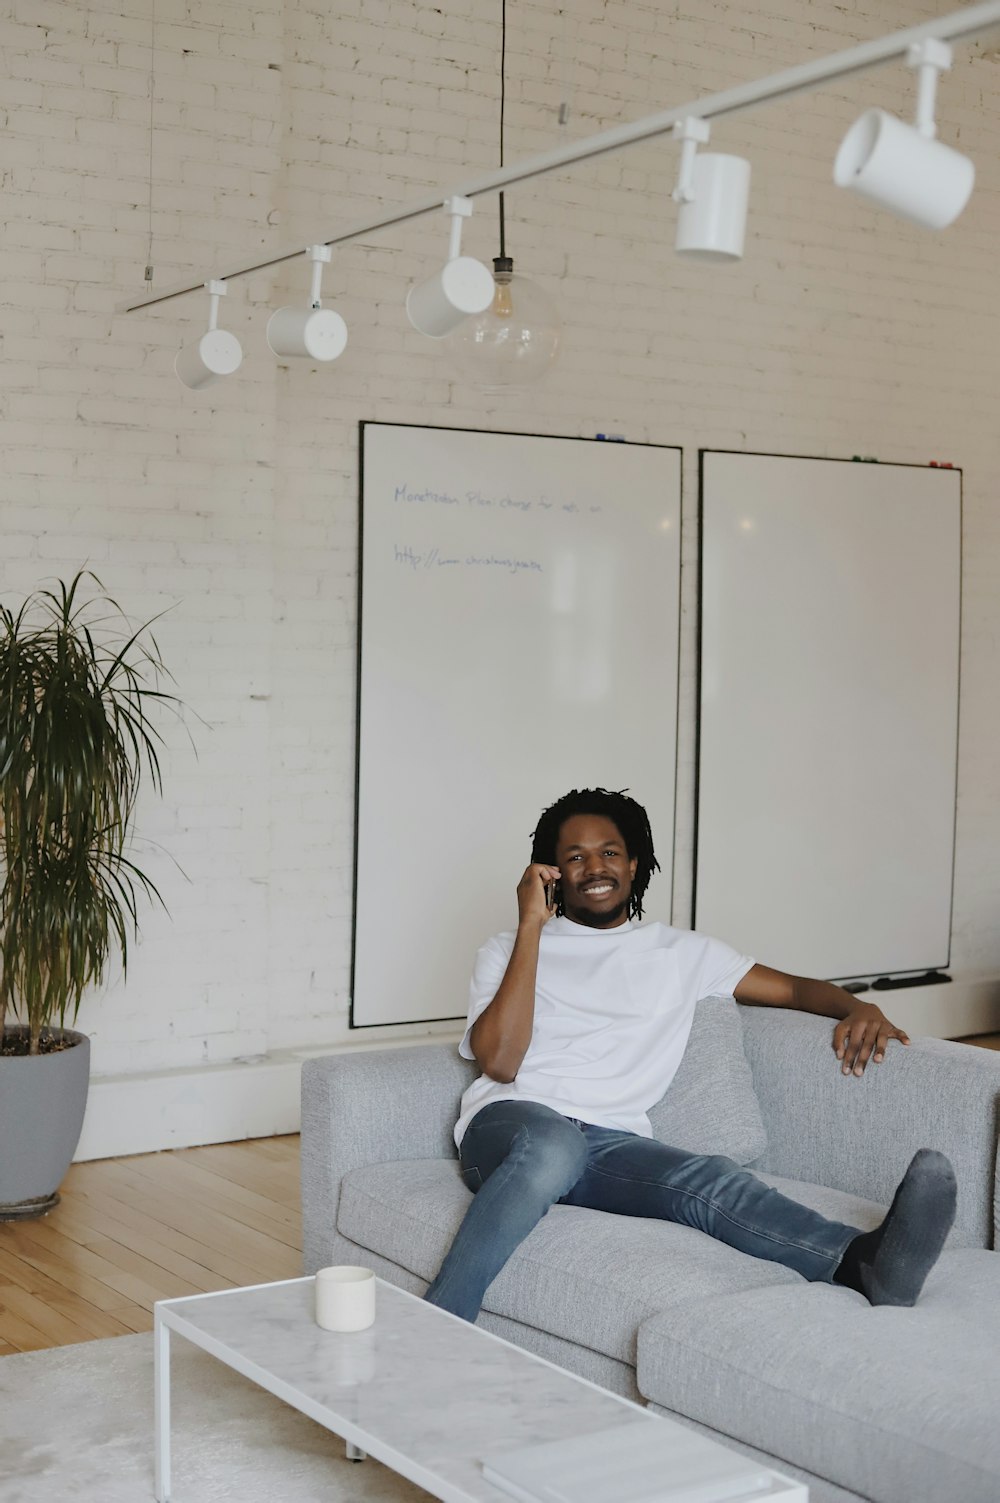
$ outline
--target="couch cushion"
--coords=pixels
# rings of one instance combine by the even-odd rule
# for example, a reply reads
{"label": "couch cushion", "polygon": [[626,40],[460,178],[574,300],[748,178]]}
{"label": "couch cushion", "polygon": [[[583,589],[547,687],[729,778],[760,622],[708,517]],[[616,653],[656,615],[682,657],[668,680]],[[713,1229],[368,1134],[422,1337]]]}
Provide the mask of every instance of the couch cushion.
{"label": "couch cushion", "polygon": [[[636,1362],[635,1338],[640,1323],[658,1311],[690,1301],[778,1284],[804,1286],[801,1276],[777,1264],[751,1258],[691,1228],[641,1218],[621,1217],[574,1207],[554,1206],[512,1257],[487,1293],[485,1308],[622,1361]],[[457,1163],[436,1159],[382,1164],[352,1171],[343,1181],[337,1227],[342,1235],[430,1282],[436,1274],[472,1197],[460,1179]],[[854,1209],[868,1205],[836,1192],[803,1186],[804,1193],[825,1195],[827,1214],[851,1222]],[[781,1184],[786,1193],[796,1193],[796,1187]]]}
{"label": "couch cushion", "polygon": [[961,1249],[943,1254],[913,1309],[871,1308],[860,1294],[826,1284],[783,1284],[689,1303],[644,1323],[638,1338],[638,1386],[645,1397],[880,1503],[995,1502],[1000,1495],[1000,1360],[1000,1258],[989,1250]]}
{"label": "couch cushion", "polygon": [[689,1039],[679,1069],[662,1100],[648,1113],[654,1134],[660,1141],[698,1153],[727,1155],[743,1166],[762,1156],[767,1146],[766,1130],[754,1090],[751,1072],[743,1047],[743,1028],[738,1005],[730,998],[704,998],[697,1005]]}

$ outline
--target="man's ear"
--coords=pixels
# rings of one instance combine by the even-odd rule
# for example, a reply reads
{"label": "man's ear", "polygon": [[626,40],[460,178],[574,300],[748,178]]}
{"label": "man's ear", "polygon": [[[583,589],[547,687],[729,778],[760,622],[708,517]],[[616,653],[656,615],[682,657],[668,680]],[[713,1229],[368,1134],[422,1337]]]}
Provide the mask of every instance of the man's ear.
{"label": "man's ear", "polygon": [[630,880],[634,881],[637,869],[638,862],[637,858],[632,858],[629,863],[630,875]]}

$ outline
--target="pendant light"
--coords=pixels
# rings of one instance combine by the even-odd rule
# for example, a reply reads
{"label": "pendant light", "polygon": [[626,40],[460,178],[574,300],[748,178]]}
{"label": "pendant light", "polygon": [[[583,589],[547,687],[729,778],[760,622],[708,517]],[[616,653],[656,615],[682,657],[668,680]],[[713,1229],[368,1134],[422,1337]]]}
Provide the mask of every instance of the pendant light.
{"label": "pendant light", "polygon": [[901,217],[928,229],[942,229],[952,224],[965,207],[974,187],[975,169],[970,159],[936,139],[935,100],[939,74],[952,66],[952,48],[937,38],[928,38],[909,47],[906,62],[918,74],[917,120],[912,127],[881,109],[869,109],[853,125],[841,143],[834,166],[834,181],[838,186],[850,188]]}
{"label": "pendant light", "polygon": [[331,248],[324,244],[313,244],[304,251],[312,266],[310,302],[307,306],[290,306],[281,308],[272,313],[266,328],[266,340],[271,351],[280,358],[308,359],[318,363],[332,362],[342,354],[348,342],[348,331],[344,318],[334,310],[322,307],[321,290],[323,266],[329,264],[332,258]]}
{"label": "pendant light", "polygon": [[411,324],[421,333],[434,338],[443,338],[470,315],[479,314],[489,307],[493,293],[493,285],[488,269],[475,259],[461,255],[461,229],[463,220],[471,216],[473,206],[471,200],[464,196],[454,195],[446,200],[443,207],[451,219],[451,230],[448,259],[442,270],[421,284],[410,289],[406,301],[406,311]]}
{"label": "pendant light", "polygon": [[[487,311],[466,319],[447,340],[455,369],[472,385],[486,391],[506,391],[536,382],[546,374],[557,356],[560,340],[560,323],[552,300],[536,283],[514,272],[514,259],[507,254],[504,191],[499,192],[499,255],[493,259],[494,296]],[[501,27],[500,166],[504,166],[504,118],[506,79],[506,0],[502,0]]]}
{"label": "pendant light", "polygon": [[204,285],[209,294],[210,313],[208,330],[194,343],[183,347],[176,355],[174,365],[175,372],[181,383],[193,390],[198,390],[236,372],[242,363],[243,355],[242,348],[236,336],[218,327],[219,300],[228,293],[225,279],[210,279]]}

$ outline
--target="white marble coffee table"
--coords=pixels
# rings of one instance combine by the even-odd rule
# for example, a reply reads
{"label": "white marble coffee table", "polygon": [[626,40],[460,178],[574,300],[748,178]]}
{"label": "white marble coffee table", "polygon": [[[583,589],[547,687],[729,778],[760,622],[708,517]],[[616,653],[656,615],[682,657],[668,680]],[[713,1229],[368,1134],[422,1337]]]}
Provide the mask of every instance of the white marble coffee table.
{"label": "white marble coffee table", "polygon": [[[530,1444],[582,1436],[644,1417],[649,1424],[671,1425],[640,1407],[379,1280],[375,1326],[364,1332],[345,1334],[324,1331],[314,1323],[314,1278],[305,1278],[160,1302],[155,1307],[156,1444],[154,1489],[159,1503],[170,1501],[170,1333],[176,1332],[347,1441],[350,1456],[370,1455],[446,1503],[510,1503],[510,1496],[482,1476],[483,1455]],[[753,1493],[754,1503],[807,1503],[807,1488],[775,1473],[770,1491]],[[196,1495],[176,1503],[199,1503]]]}

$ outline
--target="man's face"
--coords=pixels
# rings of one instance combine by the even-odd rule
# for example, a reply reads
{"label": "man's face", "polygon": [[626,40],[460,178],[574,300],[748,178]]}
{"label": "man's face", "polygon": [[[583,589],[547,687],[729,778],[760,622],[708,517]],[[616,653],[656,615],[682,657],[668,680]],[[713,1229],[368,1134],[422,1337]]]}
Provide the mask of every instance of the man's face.
{"label": "man's face", "polygon": [[561,875],[562,905],[566,916],[575,922],[601,928],[616,926],[627,921],[629,899],[637,865],[636,859],[630,859],[620,832],[612,820],[601,815],[579,814],[566,819],[560,830],[556,848],[556,863]]}

